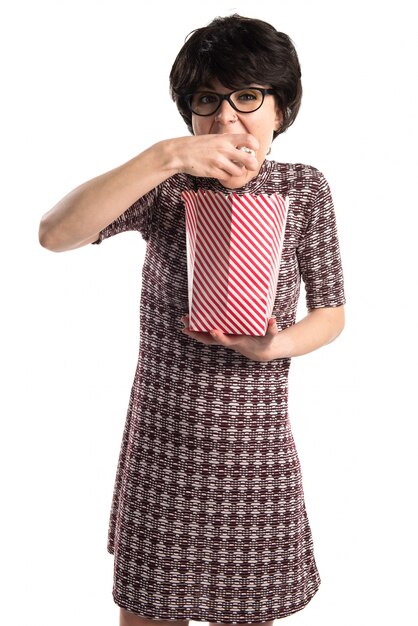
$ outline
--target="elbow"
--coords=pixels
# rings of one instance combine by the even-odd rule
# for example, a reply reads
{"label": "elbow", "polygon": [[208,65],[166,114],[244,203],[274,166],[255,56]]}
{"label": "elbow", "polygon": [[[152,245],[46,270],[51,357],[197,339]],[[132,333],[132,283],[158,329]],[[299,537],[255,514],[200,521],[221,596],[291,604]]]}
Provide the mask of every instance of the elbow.
{"label": "elbow", "polygon": [[338,309],[340,314],[339,327],[339,334],[344,330],[345,324],[345,310],[343,305],[340,306],[336,308]]}
{"label": "elbow", "polygon": [[99,239],[100,231],[99,231],[88,237],[83,239],[77,238],[72,235],[60,225],[52,226],[48,221],[47,216],[44,216],[41,221],[39,226],[38,237],[40,245],[47,250],[55,252],[64,252],[95,242]]}
{"label": "elbow", "polygon": [[344,307],[345,306],[341,305],[332,310],[331,314],[332,316],[332,322],[333,330],[332,334],[331,341],[335,340],[343,332],[345,325],[345,312]]}
{"label": "elbow", "polygon": [[345,316],[344,305],[334,307],[333,306],[313,309],[308,310],[310,315],[317,319],[321,329],[320,334],[322,338],[322,345],[323,345],[333,342],[343,331],[345,324]]}
{"label": "elbow", "polygon": [[59,252],[63,249],[58,238],[54,233],[54,231],[48,223],[48,221],[45,216],[41,220],[39,227],[38,236],[39,242],[42,247],[48,250],[55,252]]}
{"label": "elbow", "polygon": [[38,237],[40,245],[44,248],[48,250],[55,251],[56,249],[54,243],[54,239],[46,222],[43,217],[39,226]]}

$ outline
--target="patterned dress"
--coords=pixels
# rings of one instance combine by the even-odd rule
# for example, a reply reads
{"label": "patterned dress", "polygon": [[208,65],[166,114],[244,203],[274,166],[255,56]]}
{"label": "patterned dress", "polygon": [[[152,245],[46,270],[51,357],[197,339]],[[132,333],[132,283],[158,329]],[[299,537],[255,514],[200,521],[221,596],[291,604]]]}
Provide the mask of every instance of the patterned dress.
{"label": "patterned dress", "polygon": [[[146,194],[101,232],[97,243],[122,231],[138,230],[148,244],[142,274],[139,358],[131,393],[113,493],[107,549],[114,557],[113,599],[117,605],[140,615],[157,619],[186,619],[234,624],[265,621],[285,617],[305,607],[319,587],[320,579],[316,566],[309,523],[305,507],[300,465],[288,417],[288,386],[289,358],[258,363],[222,346],[206,346],[182,334],[179,317],[188,311],[185,212],[181,191],[199,188],[227,192],[218,181],[177,174]],[[237,192],[287,194],[290,202],[274,311],[279,331],[295,323],[301,277],[305,284],[307,308],[334,307],[345,304],[343,280],[333,204],[327,180],[315,167],[299,164],[285,164],[265,160],[258,175]]]}

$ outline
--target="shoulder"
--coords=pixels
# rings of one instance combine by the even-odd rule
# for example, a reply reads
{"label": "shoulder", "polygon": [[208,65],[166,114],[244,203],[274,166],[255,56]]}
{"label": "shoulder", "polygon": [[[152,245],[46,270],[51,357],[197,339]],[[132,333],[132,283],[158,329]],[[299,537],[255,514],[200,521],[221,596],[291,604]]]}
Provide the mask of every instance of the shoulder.
{"label": "shoulder", "polygon": [[269,176],[271,186],[280,190],[306,209],[322,195],[329,193],[329,185],[323,173],[316,167],[310,164],[298,163],[284,163],[271,161],[270,176]]}
{"label": "shoulder", "polygon": [[316,185],[325,179],[324,174],[319,169],[312,165],[301,163],[284,163],[276,161],[271,161],[271,177],[285,178],[289,183],[310,185],[311,184]]}

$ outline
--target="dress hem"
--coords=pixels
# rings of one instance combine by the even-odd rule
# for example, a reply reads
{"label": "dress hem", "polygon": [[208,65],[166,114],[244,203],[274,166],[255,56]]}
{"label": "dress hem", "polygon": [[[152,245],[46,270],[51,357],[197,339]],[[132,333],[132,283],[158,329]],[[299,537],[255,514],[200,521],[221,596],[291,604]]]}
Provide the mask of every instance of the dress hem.
{"label": "dress hem", "polygon": [[222,624],[262,624],[267,621],[285,618],[304,609],[316,594],[321,584],[320,578],[310,590],[304,603],[296,608],[279,614],[268,615],[260,620],[255,621],[243,620],[225,620],[219,616],[206,614],[203,618],[201,614],[191,613],[185,613],[179,614],[175,617],[168,617],[160,614],[159,616],[142,611],[137,611],[132,609],[132,605],[128,606],[124,601],[118,599],[117,594],[113,591],[112,593],[113,599],[116,605],[139,616],[146,618],[153,619],[157,621],[162,620],[166,621],[185,620],[189,620],[199,622],[216,622]]}

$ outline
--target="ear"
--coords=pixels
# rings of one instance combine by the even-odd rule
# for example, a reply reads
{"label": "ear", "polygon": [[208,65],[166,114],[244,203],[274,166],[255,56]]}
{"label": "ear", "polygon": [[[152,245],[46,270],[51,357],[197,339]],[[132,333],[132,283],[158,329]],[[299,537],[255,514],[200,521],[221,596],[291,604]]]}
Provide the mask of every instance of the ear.
{"label": "ear", "polygon": [[274,130],[277,132],[280,128],[282,125],[284,116],[282,111],[277,105],[276,107],[276,113],[274,123]]}

